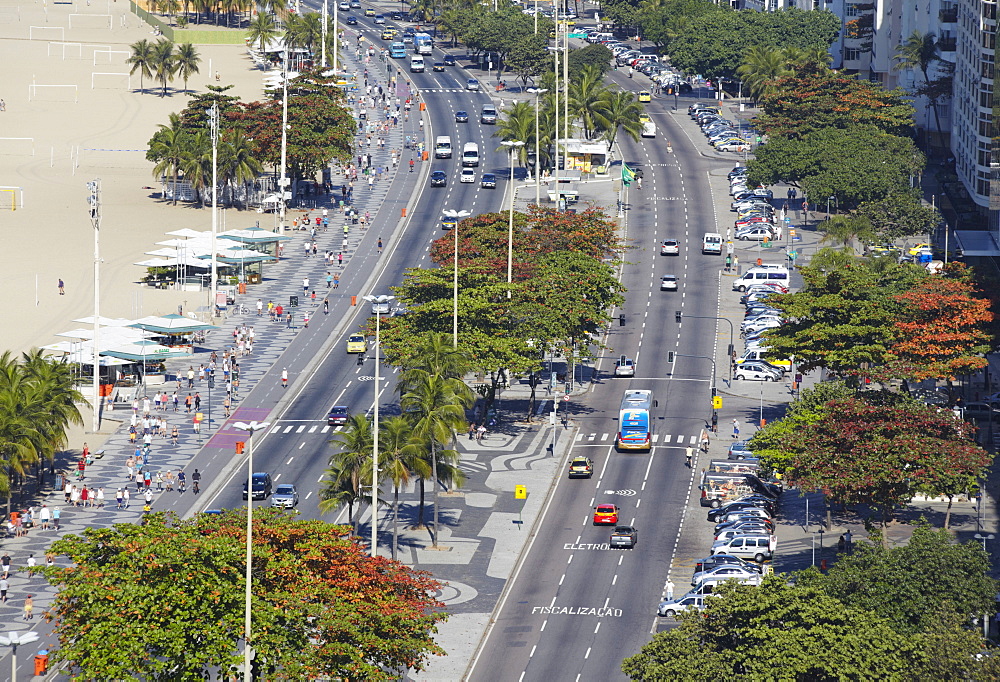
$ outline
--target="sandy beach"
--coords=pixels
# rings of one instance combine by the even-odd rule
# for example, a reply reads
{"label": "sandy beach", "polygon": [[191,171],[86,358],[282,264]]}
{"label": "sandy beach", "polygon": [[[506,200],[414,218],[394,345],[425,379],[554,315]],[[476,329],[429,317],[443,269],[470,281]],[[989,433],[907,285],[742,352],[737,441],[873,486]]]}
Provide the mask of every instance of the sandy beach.
{"label": "sandy beach", "polygon": [[[138,73],[128,82],[126,75],[129,45],[140,39],[157,40],[152,29],[129,12],[129,3],[122,0],[58,2],[0,0],[0,53],[6,68],[0,94],[6,109],[0,112],[0,187],[17,188],[18,206],[11,211],[11,192],[0,192],[0,220],[7,243],[5,263],[0,278],[10,321],[0,333],[0,348],[17,352],[63,340],[54,334],[81,326],[71,320],[92,315],[94,232],[87,209],[87,182],[99,177],[102,183],[101,268],[100,304],[102,316],[132,318],[176,312],[178,304],[190,310],[207,303],[207,293],[152,289],[137,283],[146,270],[132,263],[150,258],[143,253],[159,248],[155,243],[171,238],[164,233],[181,228],[211,229],[211,211],[190,205],[173,206],[156,198],[160,188],[145,157],[146,143],[170,112],[179,112],[189,99],[179,78],[161,98],[156,84],[145,79],[145,92],[140,92]],[[230,93],[247,100],[262,98],[261,77],[242,46],[198,45],[202,72],[188,81],[189,91],[198,93],[207,83],[234,86]],[[231,209],[220,220],[220,230],[252,226],[260,215]],[[65,295],[58,294],[58,279],[65,281]]]}

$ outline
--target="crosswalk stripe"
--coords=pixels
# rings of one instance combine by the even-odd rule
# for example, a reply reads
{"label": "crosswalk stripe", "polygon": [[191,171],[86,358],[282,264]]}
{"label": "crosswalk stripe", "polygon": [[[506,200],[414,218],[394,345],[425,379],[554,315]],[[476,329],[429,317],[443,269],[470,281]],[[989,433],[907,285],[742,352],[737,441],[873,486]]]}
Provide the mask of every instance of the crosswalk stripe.
{"label": "crosswalk stripe", "polygon": [[581,433],[578,433],[576,437],[576,440],[579,441],[583,439],[584,437],[585,436]]}
{"label": "crosswalk stripe", "polygon": [[288,426],[287,426],[283,432],[284,433],[286,434],[292,431],[294,427],[295,426],[290,425]]}
{"label": "crosswalk stripe", "polygon": [[597,434],[593,433],[588,436],[588,440],[591,441],[595,440]]}
{"label": "crosswalk stripe", "polygon": [[298,427],[295,432],[298,433],[302,433],[305,429],[306,428],[305,425],[302,425]]}
{"label": "crosswalk stripe", "polygon": [[314,425],[314,426],[311,427],[308,432],[311,433],[315,433],[319,427]]}
{"label": "crosswalk stripe", "polygon": [[694,445],[696,444],[696,436],[692,435],[689,440],[689,444],[693,446]]}
{"label": "crosswalk stripe", "polygon": [[329,432],[330,431],[330,427],[331,426],[327,425],[323,427],[321,432],[324,433],[324,434]]}
{"label": "crosswalk stripe", "polygon": [[[659,439],[659,434],[654,433],[651,438],[651,442],[655,444],[656,443],[658,443]],[[668,436],[666,437],[665,438],[665,442],[669,443],[669,436]]]}
{"label": "crosswalk stripe", "polygon": [[604,434],[602,434],[601,441],[605,441],[608,440],[610,434],[606,433]]}
{"label": "crosswalk stripe", "polygon": [[281,425],[276,425],[270,430],[269,434],[277,434],[281,429]]}

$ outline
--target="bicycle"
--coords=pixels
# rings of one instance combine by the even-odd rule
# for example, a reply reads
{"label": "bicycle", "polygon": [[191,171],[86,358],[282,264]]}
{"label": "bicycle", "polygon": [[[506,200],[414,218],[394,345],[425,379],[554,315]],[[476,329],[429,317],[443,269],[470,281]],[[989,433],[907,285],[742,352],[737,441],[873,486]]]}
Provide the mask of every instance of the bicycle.
{"label": "bicycle", "polygon": [[198,480],[195,480],[192,487],[193,493],[197,495],[200,491],[199,482]]}

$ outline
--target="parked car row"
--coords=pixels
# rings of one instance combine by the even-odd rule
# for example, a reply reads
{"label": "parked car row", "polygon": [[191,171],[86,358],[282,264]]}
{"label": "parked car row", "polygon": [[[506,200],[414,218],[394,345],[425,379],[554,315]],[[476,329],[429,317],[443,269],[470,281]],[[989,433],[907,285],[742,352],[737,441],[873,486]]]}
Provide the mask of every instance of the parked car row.
{"label": "parked car row", "polygon": [[715,105],[695,103],[688,107],[688,112],[691,117],[700,127],[708,139],[709,143],[719,151],[747,152],[750,148],[750,142],[744,138],[734,122],[728,120],[722,115],[721,108]]}
{"label": "parked car row", "polygon": [[733,490],[740,490],[746,494],[710,509],[707,515],[708,520],[714,523],[713,540],[709,556],[697,562],[691,580],[691,589],[677,598],[670,595],[659,603],[657,612],[660,617],[673,617],[684,611],[703,609],[717,586],[731,579],[746,585],[760,585],[765,573],[764,562],[773,558],[777,545],[774,526],[780,487],[764,483],[753,474],[741,473],[746,470],[756,470],[756,459],[727,460],[712,461],[702,476],[703,495],[708,486],[721,486],[726,481]]}

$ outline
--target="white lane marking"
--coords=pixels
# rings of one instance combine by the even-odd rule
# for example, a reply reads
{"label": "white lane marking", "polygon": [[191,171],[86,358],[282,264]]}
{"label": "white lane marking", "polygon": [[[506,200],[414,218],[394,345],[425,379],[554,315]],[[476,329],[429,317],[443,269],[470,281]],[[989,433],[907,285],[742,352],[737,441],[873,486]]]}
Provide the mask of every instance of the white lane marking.
{"label": "white lane marking", "polygon": [[294,458],[294,456],[291,457],[290,456],[286,463],[286,467],[288,465],[290,465]]}

